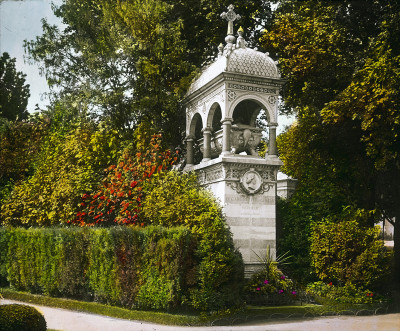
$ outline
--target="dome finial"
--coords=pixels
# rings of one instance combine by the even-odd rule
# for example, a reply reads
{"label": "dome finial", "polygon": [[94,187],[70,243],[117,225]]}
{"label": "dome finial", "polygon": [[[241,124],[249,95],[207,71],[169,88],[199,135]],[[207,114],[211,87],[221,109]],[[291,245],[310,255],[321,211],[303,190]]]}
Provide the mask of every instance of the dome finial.
{"label": "dome finial", "polygon": [[245,40],[243,36],[244,35],[244,31],[242,27],[240,27],[238,31],[239,38],[238,36],[237,41],[236,47],[239,48],[246,48],[246,46],[247,42]]}
{"label": "dome finial", "polygon": [[228,7],[228,12],[223,12],[220,16],[228,21],[228,26],[227,35],[225,39],[225,40],[227,44],[225,47],[225,55],[229,56],[229,55],[234,48],[234,44],[236,40],[234,36],[233,23],[235,20],[238,20],[242,17],[233,11],[234,7],[231,3]]}

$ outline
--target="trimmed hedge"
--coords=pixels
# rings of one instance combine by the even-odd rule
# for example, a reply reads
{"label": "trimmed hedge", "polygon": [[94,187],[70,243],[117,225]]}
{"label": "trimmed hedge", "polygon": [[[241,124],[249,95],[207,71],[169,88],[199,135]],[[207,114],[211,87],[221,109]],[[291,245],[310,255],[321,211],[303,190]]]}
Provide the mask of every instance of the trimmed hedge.
{"label": "trimmed hedge", "polygon": [[[159,226],[150,226],[145,228],[118,227],[106,228],[0,228],[0,279],[3,283],[8,282],[15,289],[35,293],[95,301],[132,308],[168,309],[185,306],[208,309],[219,309],[233,305],[233,297],[237,301],[240,295],[241,284],[236,281],[241,277],[234,277],[233,273],[243,265],[239,257],[223,277],[231,280],[211,289],[204,281],[204,276],[200,270],[209,256],[200,256],[201,244],[187,227],[166,228]],[[205,307],[199,307],[196,303],[200,301],[206,302]],[[214,305],[209,299],[218,297]],[[220,296],[227,292],[226,299]]]}
{"label": "trimmed hedge", "polygon": [[0,305],[0,331],[46,331],[47,327],[46,322],[42,314],[35,308],[31,306],[26,305],[14,304],[9,304],[7,305]]}

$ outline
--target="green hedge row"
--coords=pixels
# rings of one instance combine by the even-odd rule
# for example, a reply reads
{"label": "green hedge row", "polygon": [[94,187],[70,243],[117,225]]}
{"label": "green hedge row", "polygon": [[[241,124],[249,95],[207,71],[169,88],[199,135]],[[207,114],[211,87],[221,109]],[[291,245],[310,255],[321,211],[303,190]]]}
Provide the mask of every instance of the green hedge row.
{"label": "green hedge row", "polygon": [[[29,229],[15,228],[0,228],[0,282],[4,285],[8,284],[15,289],[48,295],[90,300],[133,308],[169,309],[182,306],[192,306],[199,309],[219,309],[236,304],[240,296],[240,277],[231,278],[231,273],[237,273],[241,266],[240,259],[230,268],[226,269],[230,274],[220,276],[231,280],[212,288],[204,280],[201,269],[206,265],[218,261],[207,261],[210,257],[201,255],[200,243],[186,227],[165,228],[158,226],[151,226],[141,229],[124,227],[102,228],[33,228]],[[198,302],[205,302],[204,307],[199,307]]]}

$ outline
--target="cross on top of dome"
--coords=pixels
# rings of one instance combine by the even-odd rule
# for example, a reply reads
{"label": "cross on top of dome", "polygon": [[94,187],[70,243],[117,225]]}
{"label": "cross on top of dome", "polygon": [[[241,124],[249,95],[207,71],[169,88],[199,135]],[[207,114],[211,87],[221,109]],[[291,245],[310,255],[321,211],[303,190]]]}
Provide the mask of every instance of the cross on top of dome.
{"label": "cross on top of dome", "polygon": [[238,20],[242,17],[233,11],[234,9],[234,7],[231,3],[228,7],[228,12],[224,12],[220,15],[221,17],[222,18],[227,20],[228,22],[228,30],[227,34],[229,35],[233,35],[234,34],[233,27],[233,22],[236,20]]}

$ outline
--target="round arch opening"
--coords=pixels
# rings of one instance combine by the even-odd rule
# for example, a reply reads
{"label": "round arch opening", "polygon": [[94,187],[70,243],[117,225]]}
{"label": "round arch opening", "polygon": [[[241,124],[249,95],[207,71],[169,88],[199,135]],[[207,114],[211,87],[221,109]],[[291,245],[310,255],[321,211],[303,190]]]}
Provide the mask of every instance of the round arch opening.
{"label": "round arch opening", "polygon": [[196,113],[193,117],[191,121],[189,134],[195,138],[196,139],[200,139],[202,136],[203,122],[201,117],[200,114]]}
{"label": "round arch opening", "polygon": [[247,99],[239,102],[235,107],[232,116],[233,124],[238,124],[238,123],[251,126],[256,127],[257,122],[257,118],[261,110],[265,107],[261,104],[255,100]]}

